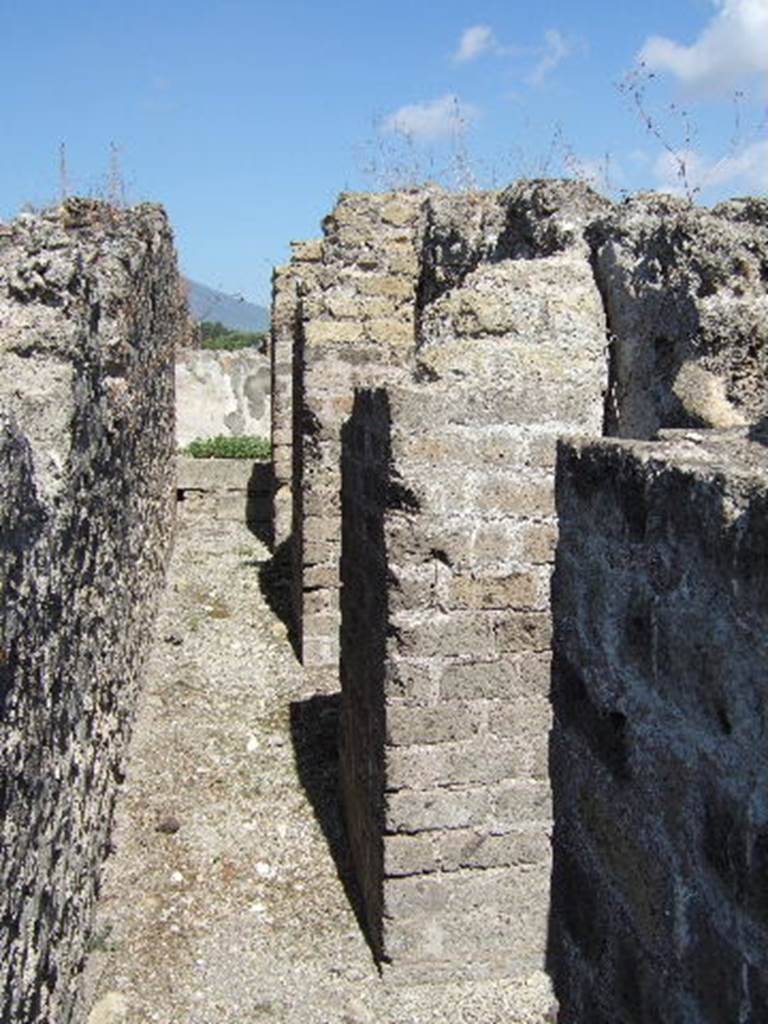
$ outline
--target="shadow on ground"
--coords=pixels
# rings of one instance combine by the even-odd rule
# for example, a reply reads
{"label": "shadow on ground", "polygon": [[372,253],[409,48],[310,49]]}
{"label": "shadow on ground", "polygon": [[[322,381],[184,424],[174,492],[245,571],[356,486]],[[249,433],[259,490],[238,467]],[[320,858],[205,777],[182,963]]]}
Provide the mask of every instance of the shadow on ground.
{"label": "shadow on ground", "polygon": [[299,645],[293,610],[291,576],[291,546],[289,540],[279,545],[274,551],[271,558],[259,565],[259,586],[266,602],[270,609],[285,625],[289,641],[296,657],[299,658]]}
{"label": "shadow on ground", "polygon": [[292,702],[290,706],[291,733],[296,765],[301,784],[312,805],[315,816],[322,829],[335,863],[338,875],[361,930],[373,952],[364,917],[362,897],[355,878],[351,854],[344,824],[340,798],[338,744],[341,704],[341,693],[319,695],[300,701]]}

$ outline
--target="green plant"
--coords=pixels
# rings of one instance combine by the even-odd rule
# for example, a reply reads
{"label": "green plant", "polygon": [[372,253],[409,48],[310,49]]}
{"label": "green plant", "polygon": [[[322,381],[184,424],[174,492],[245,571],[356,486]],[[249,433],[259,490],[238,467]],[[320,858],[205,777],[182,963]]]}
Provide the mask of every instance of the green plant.
{"label": "green plant", "polygon": [[182,454],[197,458],[226,458],[260,460],[268,460],[271,455],[271,444],[268,439],[255,436],[220,435],[209,438],[196,438],[182,450]]}
{"label": "green plant", "polygon": [[262,352],[266,351],[267,336],[265,332],[252,332],[238,331],[227,327],[217,321],[201,321],[200,326],[200,347],[209,350],[226,350],[230,351],[253,347]]}

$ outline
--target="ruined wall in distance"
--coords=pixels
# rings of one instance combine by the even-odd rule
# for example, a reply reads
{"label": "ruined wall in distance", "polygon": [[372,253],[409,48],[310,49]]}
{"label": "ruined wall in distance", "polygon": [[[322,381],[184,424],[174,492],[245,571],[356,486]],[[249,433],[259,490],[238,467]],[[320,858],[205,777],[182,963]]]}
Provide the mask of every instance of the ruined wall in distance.
{"label": "ruined wall in distance", "polygon": [[197,438],[239,435],[269,437],[271,428],[270,387],[270,370],[268,357],[254,348],[231,351],[215,351],[189,348],[177,354],[175,371],[176,385],[176,439],[179,447],[184,447]]}
{"label": "ruined wall in distance", "polygon": [[111,816],[148,638],[171,539],[173,515],[174,396],[173,377],[174,345],[188,329],[170,231],[162,209],[148,205],[120,211],[104,203],[71,199],[52,212],[24,216],[0,229],[0,544],[3,591],[0,672],[0,921],[0,1019],[7,1021],[63,1024],[72,1018],[101,861],[108,851]]}
{"label": "ruined wall in distance", "polygon": [[[271,431],[274,486],[273,511],[274,544],[278,548],[290,540],[294,524],[294,506],[293,481],[301,475],[293,463],[301,452],[294,449],[294,434],[300,437],[300,413],[303,372],[303,296],[311,289],[314,277],[313,269],[322,256],[322,242],[314,241],[292,243],[293,253],[291,264],[275,269],[273,276],[273,295],[271,315],[270,375],[271,385]],[[300,520],[295,526],[300,530]]]}
{"label": "ruined wall in distance", "polygon": [[703,1024],[768,1019],[768,916],[765,881],[768,867],[768,754],[765,743],[766,701],[765,674],[768,642],[768,448],[738,432],[671,431],[656,443],[612,442],[562,445],[558,468],[559,541],[553,591],[554,629],[552,778],[555,814],[552,928],[550,958],[564,1024],[691,1020]]}

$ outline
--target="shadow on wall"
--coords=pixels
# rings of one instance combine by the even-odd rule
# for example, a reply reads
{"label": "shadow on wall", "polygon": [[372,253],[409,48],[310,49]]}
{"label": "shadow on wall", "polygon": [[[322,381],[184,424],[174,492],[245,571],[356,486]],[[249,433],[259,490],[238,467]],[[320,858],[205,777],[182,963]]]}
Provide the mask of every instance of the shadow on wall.
{"label": "shadow on wall", "polygon": [[262,543],[271,548],[273,541],[272,514],[272,503],[274,487],[274,476],[272,462],[254,462],[251,474],[247,484],[245,517],[248,528]]}
{"label": "shadow on wall", "polygon": [[300,781],[324,834],[347,898],[360,927],[370,944],[366,930],[361,893],[356,882],[350,847],[344,825],[340,799],[338,743],[341,707],[341,694],[320,694],[290,704],[291,734],[295,760]]}
{"label": "shadow on wall", "polygon": [[342,429],[342,536],[340,566],[341,595],[340,674],[342,693],[342,718],[340,738],[340,785],[344,813],[356,875],[363,894],[367,934],[377,960],[385,959],[383,931],[385,744],[385,668],[389,615],[384,517],[396,487],[390,476],[390,413],[388,395],[382,390],[356,391],[352,414]]}
{"label": "shadow on wall", "polygon": [[[657,443],[653,460],[646,459],[647,447],[561,441],[558,458],[557,501],[560,530],[552,594],[554,636],[550,762],[554,810],[553,861],[548,962],[560,1005],[560,1024],[640,1024],[694,1021],[709,1024],[768,1022],[768,898],[768,808],[764,800],[768,767],[764,740],[765,664],[768,659],[768,458],[739,433],[704,431]],[[753,440],[767,441],[763,423]]]}
{"label": "shadow on wall", "polygon": [[763,445],[768,446],[768,415],[751,425],[749,429],[749,439]]}

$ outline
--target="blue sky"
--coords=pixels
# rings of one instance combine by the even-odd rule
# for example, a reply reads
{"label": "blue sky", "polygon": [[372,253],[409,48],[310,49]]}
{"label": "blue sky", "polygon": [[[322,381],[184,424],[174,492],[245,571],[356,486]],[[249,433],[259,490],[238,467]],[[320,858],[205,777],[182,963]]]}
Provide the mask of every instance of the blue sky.
{"label": "blue sky", "polygon": [[508,2],[407,2],[322,4],[159,0],[155,3],[0,0],[3,30],[0,70],[0,218],[10,219],[24,204],[47,205],[61,193],[60,146],[65,143],[67,183],[72,192],[110,193],[110,165],[118,167],[129,201],[161,201],[170,213],[184,271],[198,281],[267,304],[272,266],[287,259],[289,240],[318,236],[321,220],[341,190],[385,188],[436,179],[453,186],[500,187],[516,177],[566,174],[590,177],[615,194],[640,188],[695,189],[701,202],[768,190],[768,0],[558,0],[519,5]]}

